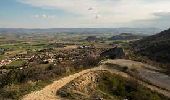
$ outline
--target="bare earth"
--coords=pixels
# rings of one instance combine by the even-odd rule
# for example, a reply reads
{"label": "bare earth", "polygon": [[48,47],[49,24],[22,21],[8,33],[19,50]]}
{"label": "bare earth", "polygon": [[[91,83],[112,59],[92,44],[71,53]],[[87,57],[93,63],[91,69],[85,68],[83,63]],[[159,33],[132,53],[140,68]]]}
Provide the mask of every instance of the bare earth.
{"label": "bare earth", "polygon": [[[131,77],[127,74],[114,69],[109,69],[104,66],[104,63],[109,63],[107,62],[115,64],[122,65],[122,64],[127,66],[130,67],[138,66],[140,69],[143,65],[144,64],[137,62],[131,61],[129,60],[119,59],[117,60],[108,60],[104,62],[101,63],[103,64],[98,67],[90,69],[84,70],[80,72],[63,78],[59,80],[55,81],[51,84],[47,86],[41,90],[39,91],[35,91],[29,94],[24,96],[22,99],[25,100],[63,100],[58,96],[56,96],[56,92],[62,87],[66,85],[68,83],[84,74],[85,74],[91,71],[106,70],[107,70],[113,73],[118,74],[124,77],[128,78]],[[165,90],[163,90],[154,86],[148,84],[144,82],[138,80],[140,84],[141,84],[149,88],[154,91],[156,91],[166,96],[170,97],[170,92]],[[168,83],[166,82],[165,84],[169,84],[169,80]],[[152,67],[148,65],[148,67],[149,67],[153,68]],[[160,78],[156,79],[159,80],[159,79]],[[152,81],[152,80],[153,79],[149,80]],[[162,75],[161,73],[160,75]],[[169,77],[167,78],[169,79]],[[160,83],[159,85],[161,85]],[[146,67],[146,64],[145,65]]]}
{"label": "bare earth", "polygon": [[58,90],[65,85],[76,78],[82,75],[91,71],[97,70],[99,68],[94,68],[92,69],[88,69],[80,72],[73,75],[68,76],[56,81],[55,81],[51,84],[42,89],[43,90],[32,92],[32,93],[27,95],[23,97],[23,100],[61,100],[61,98],[57,96],[56,95],[56,91]]}

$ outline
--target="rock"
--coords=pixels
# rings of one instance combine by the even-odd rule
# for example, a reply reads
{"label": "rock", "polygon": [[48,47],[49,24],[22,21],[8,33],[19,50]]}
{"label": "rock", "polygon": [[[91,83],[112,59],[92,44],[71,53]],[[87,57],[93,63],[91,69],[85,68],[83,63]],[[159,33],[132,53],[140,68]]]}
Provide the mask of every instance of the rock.
{"label": "rock", "polygon": [[112,48],[101,53],[100,55],[101,57],[105,57],[110,59],[114,59],[118,58],[119,59],[123,57],[124,57],[125,53],[124,53],[122,48],[116,47],[114,48]]}

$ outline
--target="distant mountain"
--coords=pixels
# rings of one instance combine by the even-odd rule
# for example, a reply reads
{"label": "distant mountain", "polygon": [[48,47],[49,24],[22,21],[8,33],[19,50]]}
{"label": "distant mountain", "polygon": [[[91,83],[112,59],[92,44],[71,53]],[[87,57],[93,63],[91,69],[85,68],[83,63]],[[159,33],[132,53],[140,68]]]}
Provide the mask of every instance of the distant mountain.
{"label": "distant mountain", "polygon": [[114,37],[109,38],[109,40],[132,40],[137,39],[141,39],[145,36],[139,35],[138,35],[130,33],[121,33],[121,34],[113,36]]}
{"label": "distant mountain", "polygon": [[170,64],[170,29],[163,31],[158,34],[151,36],[148,37],[141,40],[137,41],[132,44],[133,50],[136,51],[134,52],[143,56],[145,56],[152,60],[158,62],[166,64],[164,63],[166,63]]}
{"label": "distant mountain", "polygon": [[0,28],[0,33],[62,33],[60,32],[65,33],[113,33],[117,34],[124,33],[128,33],[143,34],[149,34],[149,35],[157,33],[161,31],[160,29],[154,28],[57,28],[41,29],[32,29],[16,28]]}

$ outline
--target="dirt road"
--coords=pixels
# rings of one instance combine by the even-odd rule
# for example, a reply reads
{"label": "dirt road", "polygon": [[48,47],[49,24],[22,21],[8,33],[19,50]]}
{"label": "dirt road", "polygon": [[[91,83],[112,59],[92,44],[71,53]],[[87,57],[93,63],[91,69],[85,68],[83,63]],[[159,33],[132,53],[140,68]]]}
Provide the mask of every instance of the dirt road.
{"label": "dirt road", "polygon": [[76,78],[82,75],[91,71],[94,71],[99,69],[98,67],[96,68],[84,70],[80,72],[73,75],[68,76],[56,81],[55,81],[51,84],[42,89],[43,90],[33,92],[23,97],[23,100],[61,100],[61,98],[57,96],[56,95],[56,91],[58,90],[65,85]]}
{"label": "dirt road", "polygon": [[127,66],[130,70],[131,69],[135,68],[137,71],[138,69],[138,71],[137,75],[143,79],[148,81],[149,82],[154,85],[165,89],[170,91],[170,78],[169,76],[159,72],[153,71],[156,70],[162,70],[160,69],[159,69],[147,64],[142,64],[144,63],[128,60],[122,59],[119,59],[115,60],[108,60],[102,63],[110,63],[119,65],[123,66]]}

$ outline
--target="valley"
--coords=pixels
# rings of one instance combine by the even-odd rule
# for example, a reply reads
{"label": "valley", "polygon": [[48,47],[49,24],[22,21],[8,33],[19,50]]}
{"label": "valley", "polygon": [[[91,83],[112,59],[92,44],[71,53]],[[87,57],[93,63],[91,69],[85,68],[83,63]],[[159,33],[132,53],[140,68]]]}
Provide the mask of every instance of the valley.
{"label": "valley", "polygon": [[170,15],[170,0],[0,0],[0,100],[170,100]]}
{"label": "valley", "polygon": [[[134,50],[141,50],[132,48],[140,41],[142,41],[150,37],[150,36],[134,34],[130,33],[112,34],[113,33],[105,34],[99,34],[93,33],[89,34],[79,33],[75,33],[73,34],[69,33],[43,34],[45,33],[37,34],[9,34],[1,34],[0,43],[0,60],[0,99],[4,100],[8,99],[17,100],[19,99],[24,100],[71,100],[93,100],[97,99],[102,100],[120,100],[124,99],[133,100],[169,100],[170,96],[170,89],[169,85],[170,83],[170,79],[167,68],[168,63],[162,63],[153,60],[148,57],[138,54],[141,53]],[[139,98],[137,97],[143,95],[143,98]]]}

